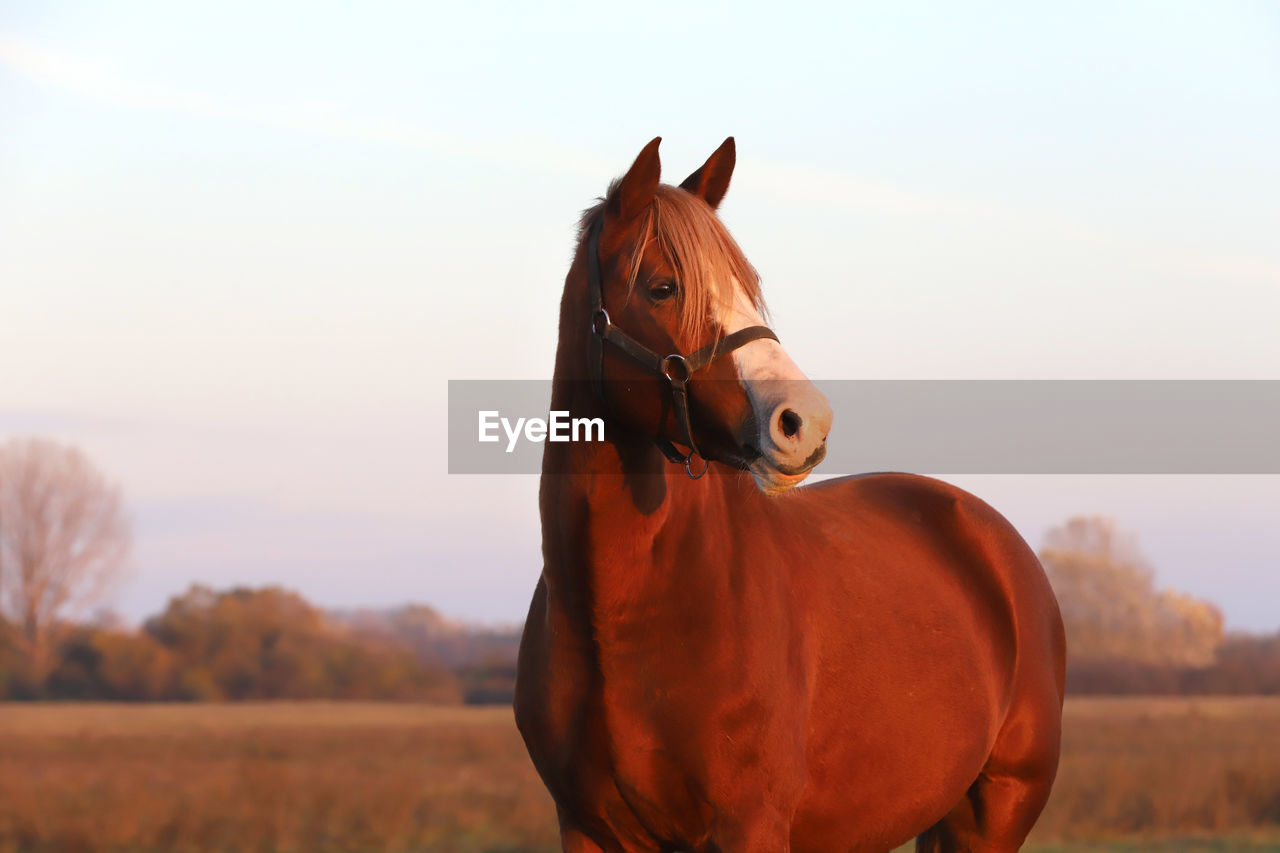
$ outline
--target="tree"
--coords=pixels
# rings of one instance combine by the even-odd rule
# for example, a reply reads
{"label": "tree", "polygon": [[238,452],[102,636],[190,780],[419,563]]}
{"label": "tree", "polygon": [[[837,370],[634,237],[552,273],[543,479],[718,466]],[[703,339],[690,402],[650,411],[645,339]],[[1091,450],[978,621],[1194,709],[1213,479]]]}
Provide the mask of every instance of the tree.
{"label": "tree", "polygon": [[1109,660],[1123,660],[1141,664],[1201,667],[1211,664],[1223,639],[1223,616],[1215,605],[1172,590],[1156,590],[1153,572],[1131,536],[1118,531],[1113,521],[1099,517],[1076,517],[1049,532],[1040,557],[1059,601],[1068,637],[1069,659],[1078,664]]}
{"label": "tree", "polygon": [[79,450],[44,439],[23,439],[0,445],[0,612],[12,625],[11,633],[26,660],[32,680],[42,682],[50,668],[52,633],[59,619],[70,617],[101,599],[125,568],[132,540],[119,489],[108,481]]}

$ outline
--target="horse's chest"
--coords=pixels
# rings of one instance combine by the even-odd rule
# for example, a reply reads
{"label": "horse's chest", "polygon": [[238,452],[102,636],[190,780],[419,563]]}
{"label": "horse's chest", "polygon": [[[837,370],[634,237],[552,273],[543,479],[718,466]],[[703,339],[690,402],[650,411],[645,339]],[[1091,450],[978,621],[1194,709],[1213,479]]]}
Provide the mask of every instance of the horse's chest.
{"label": "horse's chest", "polygon": [[747,646],[715,654],[646,654],[602,660],[601,710],[609,750],[608,761],[617,789],[640,821],[660,838],[677,839],[696,845],[728,812],[756,808],[769,798],[789,799],[803,786],[804,702],[803,678],[775,655],[758,656]]}

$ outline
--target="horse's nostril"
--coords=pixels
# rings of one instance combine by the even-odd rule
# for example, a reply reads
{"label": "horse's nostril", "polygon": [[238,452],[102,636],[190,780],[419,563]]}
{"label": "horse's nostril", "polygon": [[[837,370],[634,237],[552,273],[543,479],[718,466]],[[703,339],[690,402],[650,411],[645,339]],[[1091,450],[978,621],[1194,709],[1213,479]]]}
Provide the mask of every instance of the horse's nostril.
{"label": "horse's nostril", "polygon": [[780,416],[779,422],[784,435],[788,438],[793,438],[799,433],[802,423],[801,417],[793,410],[789,409],[785,409]]}

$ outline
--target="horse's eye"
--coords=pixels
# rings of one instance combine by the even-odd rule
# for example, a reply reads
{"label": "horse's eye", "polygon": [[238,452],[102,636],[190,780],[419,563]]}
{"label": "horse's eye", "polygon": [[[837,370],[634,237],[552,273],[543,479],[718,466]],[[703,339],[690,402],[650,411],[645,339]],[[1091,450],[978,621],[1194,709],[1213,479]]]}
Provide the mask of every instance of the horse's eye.
{"label": "horse's eye", "polygon": [[649,296],[652,301],[657,302],[665,301],[677,294],[677,285],[671,281],[660,281],[649,286]]}

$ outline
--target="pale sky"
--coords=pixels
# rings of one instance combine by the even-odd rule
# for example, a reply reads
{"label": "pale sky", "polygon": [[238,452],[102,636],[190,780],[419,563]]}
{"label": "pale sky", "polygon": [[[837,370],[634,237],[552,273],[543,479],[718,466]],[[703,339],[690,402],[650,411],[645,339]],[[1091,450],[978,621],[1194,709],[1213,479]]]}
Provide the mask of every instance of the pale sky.
{"label": "pale sky", "polygon": [[[0,436],[45,435],[79,444],[125,491],[138,534],[133,574],[115,600],[128,617],[144,617],[190,583],[285,583],[325,606],[426,601],[455,616],[490,621],[520,620],[540,567],[535,476],[448,476],[443,413],[447,378],[548,378],[559,298],[577,216],[656,134],[670,182],[678,182],[729,134],[737,136],[740,165],[721,213],[762,274],[778,332],[798,364],[816,378],[1280,378],[1280,7],[1270,3],[924,4],[558,4],[113,3],[0,5]],[[1133,531],[1165,583],[1219,602],[1233,627],[1280,629],[1280,477],[990,477],[951,478],[1001,508],[1036,546],[1047,527],[1077,513],[1106,513]]]}

